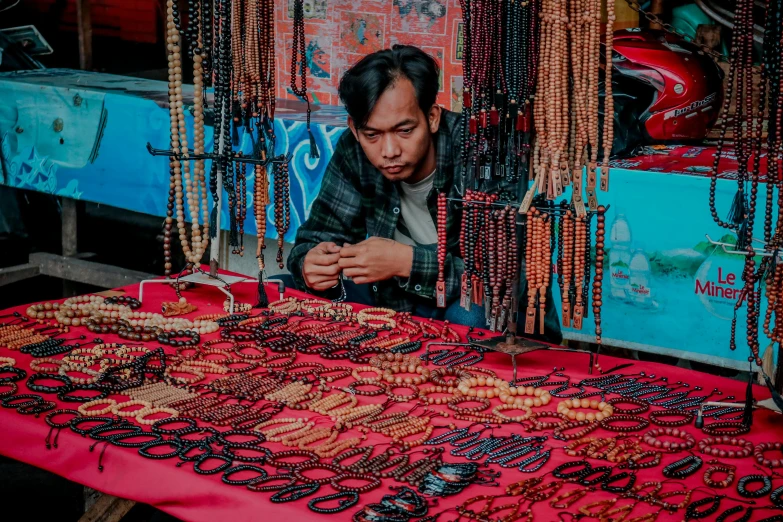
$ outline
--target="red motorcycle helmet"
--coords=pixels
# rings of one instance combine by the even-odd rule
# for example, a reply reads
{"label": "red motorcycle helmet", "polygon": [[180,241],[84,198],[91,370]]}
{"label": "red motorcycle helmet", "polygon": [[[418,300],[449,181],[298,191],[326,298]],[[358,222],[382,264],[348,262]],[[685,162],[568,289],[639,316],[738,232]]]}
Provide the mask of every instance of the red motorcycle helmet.
{"label": "red motorcycle helmet", "polygon": [[657,143],[690,142],[703,140],[718,118],[723,102],[723,73],[716,63],[698,47],[675,35],[661,31],[633,28],[614,32],[612,91],[615,99],[615,141],[613,145],[613,156],[629,153],[639,145]]}

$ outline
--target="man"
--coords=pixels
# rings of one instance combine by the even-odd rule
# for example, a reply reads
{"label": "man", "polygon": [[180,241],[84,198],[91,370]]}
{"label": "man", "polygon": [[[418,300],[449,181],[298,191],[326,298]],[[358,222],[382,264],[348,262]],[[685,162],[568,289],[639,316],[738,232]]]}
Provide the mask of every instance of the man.
{"label": "man", "polygon": [[[437,272],[436,195],[442,191],[456,198],[463,194],[460,152],[460,116],[436,105],[439,71],[434,59],[416,47],[396,45],[390,49],[368,55],[346,72],[339,85],[339,95],[348,113],[348,129],[339,139],[307,221],[299,228],[294,247],[288,258],[288,267],[299,289],[331,298],[339,297],[344,280],[349,300],[478,327],[486,327],[484,309],[474,306],[469,314],[459,306],[460,280],[465,265],[459,257],[459,233],[460,213],[452,206],[447,224],[448,252],[445,263],[447,310],[437,309],[434,301]],[[561,340],[556,311],[550,307],[547,316],[547,339],[557,343]],[[546,304],[553,303],[551,292]]]}

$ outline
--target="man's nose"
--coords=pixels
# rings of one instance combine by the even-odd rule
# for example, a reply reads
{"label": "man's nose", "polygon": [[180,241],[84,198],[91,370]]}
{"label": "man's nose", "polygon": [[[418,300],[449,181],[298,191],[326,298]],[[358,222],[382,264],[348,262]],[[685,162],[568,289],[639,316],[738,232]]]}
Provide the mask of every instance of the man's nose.
{"label": "man's nose", "polygon": [[382,153],[383,157],[388,159],[397,157],[401,154],[401,150],[399,146],[396,136],[392,133],[389,134],[385,134],[382,140]]}

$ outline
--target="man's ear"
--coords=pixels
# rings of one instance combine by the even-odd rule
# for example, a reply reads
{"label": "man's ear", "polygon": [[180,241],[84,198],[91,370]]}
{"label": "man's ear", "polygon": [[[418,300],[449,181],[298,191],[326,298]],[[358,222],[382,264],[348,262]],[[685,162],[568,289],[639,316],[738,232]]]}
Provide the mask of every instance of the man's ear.
{"label": "man's ear", "polygon": [[428,115],[427,114],[428,120],[429,129],[432,134],[437,133],[439,127],[440,121],[442,114],[442,108],[439,104],[434,104],[430,109]]}
{"label": "man's ear", "polygon": [[347,118],[347,123],[349,128],[356,139],[358,141],[359,141],[358,132],[352,119],[349,115]]}

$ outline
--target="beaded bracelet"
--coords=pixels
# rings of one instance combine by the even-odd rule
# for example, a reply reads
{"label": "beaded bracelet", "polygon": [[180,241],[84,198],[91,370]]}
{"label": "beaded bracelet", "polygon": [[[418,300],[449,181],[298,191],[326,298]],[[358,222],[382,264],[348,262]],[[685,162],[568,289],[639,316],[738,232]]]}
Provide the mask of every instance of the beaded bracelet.
{"label": "beaded bracelet", "polygon": [[[352,367],[334,366],[329,368],[325,367],[323,369],[316,372],[316,376],[320,379],[328,383],[347,377],[351,375]],[[323,374],[331,373],[338,372],[338,375],[328,375],[324,378]]]}
{"label": "beaded bracelet", "polygon": [[[643,438],[644,442],[653,447],[673,452],[681,451],[691,449],[695,444],[695,438],[688,433],[677,428],[656,428],[646,433]],[[683,439],[685,442],[662,442],[656,438],[661,436],[668,436]]]}
{"label": "beaded bracelet", "polygon": [[[649,409],[649,405],[642,401],[624,397],[610,399],[607,403],[613,406],[616,414],[637,415],[644,413]],[[627,409],[623,408],[618,408],[616,404],[631,404],[637,406],[636,408]]]}
{"label": "beaded bracelet", "polygon": [[[75,410],[69,409],[57,409],[59,410],[51,411],[45,418],[46,422],[51,428],[56,429],[60,429],[64,428],[69,427],[71,423],[74,419],[79,418],[79,412]],[[54,421],[55,416],[56,417],[60,415],[73,415],[75,416],[64,422],[58,423]]]}
{"label": "beaded bracelet", "polygon": [[16,382],[23,379],[27,376],[27,372],[23,369],[12,366],[6,366],[0,368],[0,374],[13,374],[10,376],[6,376],[0,377],[0,384],[5,383],[12,382]]}
{"label": "beaded bracelet", "polygon": [[754,457],[760,465],[771,468],[778,468],[783,466],[783,458],[775,459],[766,459],[763,454],[767,451],[783,451],[783,443],[779,442],[765,442],[757,444],[753,452]]}
{"label": "beaded bracelet", "polygon": [[[322,514],[332,514],[341,512],[351,508],[357,504],[359,500],[359,494],[354,491],[346,491],[311,499],[308,503],[308,508],[312,511]],[[338,506],[331,508],[320,508],[317,504],[338,499]]]}
{"label": "beaded bracelet", "polygon": [[750,432],[750,426],[739,422],[716,422],[703,426],[703,432],[708,435],[713,436],[734,436],[746,434]]}
{"label": "beaded bracelet", "polygon": [[[171,458],[179,455],[179,454],[183,448],[182,444],[174,440],[168,439],[170,440],[160,440],[147,443],[140,448],[138,453],[142,456],[147,458],[159,460]],[[159,454],[157,453],[151,453],[150,450],[162,446],[169,446],[175,449],[168,453]]]}
{"label": "beaded bracelet", "polygon": [[[94,429],[98,429],[108,427],[114,425],[115,419],[111,417],[76,417],[70,421],[68,425],[72,431],[85,437]],[[98,424],[89,428],[81,428],[82,424],[94,423],[97,422]]]}
{"label": "beaded bracelet", "polygon": [[[224,471],[231,466],[232,462],[231,459],[219,454],[209,453],[205,453],[196,460],[193,468],[196,473],[204,475],[209,475],[219,473]],[[219,465],[213,468],[207,469],[202,468],[203,464],[210,460],[218,460],[222,462]]]}
{"label": "beaded bracelet", "polygon": [[[408,384],[419,385],[428,381],[431,375],[430,370],[422,366],[417,366],[412,365],[408,366],[392,366],[383,370],[381,377],[389,384]],[[399,373],[403,373],[418,374],[413,377],[405,377],[395,376]]]}
{"label": "beaded bracelet", "polygon": [[[291,474],[278,474],[276,475],[269,475],[263,478],[255,479],[252,483],[248,484],[247,489],[257,492],[261,492],[278,491],[294,485],[298,479]],[[280,480],[287,481],[281,484],[275,484],[267,485],[268,482],[277,481]]]}
{"label": "beaded bracelet", "polygon": [[[381,395],[387,392],[388,387],[385,383],[381,382],[354,382],[349,385],[345,390],[347,392],[355,395],[368,396],[376,396]],[[370,391],[356,389],[361,386],[361,387],[374,386],[378,389]]]}
{"label": "beaded bracelet", "polygon": [[663,468],[662,473],[666,478],[676,478],[680,479],[688,477],[700,469],[703,463],[702,459],[695,455],[690,455]]}
{"label": "beaded bracelet", "polygon": [[230,459],[242,462],[257,463],[264,464],[268,456],[271,455],[271,451],[264,447],[258,446],[250,446],[238,448],[236,449],[246,452],[256,452],[261,454],[258,456],[248,456],[248,455],[235,452],[233,448],[226,446],[223,449],[223,454]]}
{"label": "beaded bracelet", "polygon": [[122,423],[94,428],[89,431],[89,435],[93,440],[100,441],[110,441],[112,436],[122,434],[135,434],[144,433],[142,428],[133,424],[123,421]]}
{"label": "beaded bracelet", "polygon": [[149,416],[161,413],[166,413],[171,415],[171,417],[178,417],[178,411],[171,408],[161,407],[156,407],[137,413],[136,420],[139,423],[145,425],[152,425],[160,419],[146,419],[147,416]]}
{"label": "beaded bracelet", "polygon": [[[692,423],[695,417],[690,413],[686,411],[678,411],[662,410],[660,411],[655,411],[650,413],[649,416],[650,421],[654,424],[667,427],[675,427],[687,425]],[[668,421],[661,419],[668,417],[684,417],[679,420]]]}
{"label": "beaded bracelet", "polygon": [[[648,427],[650,423],[647,419],[637,415],[625,414],[615,414],[608,418],[605,418],[600,421],[600,426],[608,431],[621,432],[625,433],[644,429]],[[615,423],[619,423],[622,422],[632,422],[636,424],[629,426],[616,426]]]}
{"label": "beaded bracelet", "polygon": [[[120,433],[108,437],[108,441],[115,446],[127,448],[139,448],[152,442],[159,442],[163,440],[162,436],[158,434],[149,432],[138,431],[133,433]],[[152,437],[152,440],[144,440],[133,442],[126,442],[126,439],[135,439],[140,437]]]}
{"label": "beaded bracelet", "polygon": [[[261,348],[256,345],[251,343],[252,344],[240,344],[234,347],[233,352],[235,355],[241,359],[262,360],[266,358],[267,356],[266,352]],[[248,354],[243,351],[249,349],[256,351],[260,353]]]}
{"label": "beaded bracelet", "polygon": [[[83,403],[106,398],[108,395],[108,391],[99,385],[95,384],[88,385],[75,385],[69,388],[62,387],[57,394],[58,400],[65,402],[79,402]],[[96,395],[72,395],[73,393],[84,392],[91,392],[95,391],[100,392]]]}
{"label": "beaded bracelet", "polygon": [[[488,409],[491,405],[490,400],[486,398],[482,398],[466,396],[459,397],[447,403],[448,408],[460,414],[474,414]],[[478,403],[481,405],[468,408],[461,407],[459,405],[466,402],[473,403]]]}
{"label": "beaded bracelet", "polygon": [[620,443],[606,455],[606,460],[613,463],[624,463],[632,457],[640,452],[641,447],[636,440],[627,440]]}
{"label": "beaded bracelet", "polygon": [[[264,435],[256,431],[242,430],[229,430],[218,435],[217,440],[218,444],[222,445],[227,448],[252,448],[266,441]],[[229,440],[228,437],[233,437],[236,436],[249,437],[253,440],[239,442]]]}
{"label": "beaded bracelet", "polygon": [[[492,414],[508,422],[521,422],[530,418],[532,414],[532,411],[530,407],[524,405],[504,404],[503,405],[497,406],[492,410]],[[509,410],[519,410],[524,412],[525,414],[511,417],[500,412],[507,411]]]}
{"label": "beaded bracelet", "polygon": [[[725,488],[731,485],[734,481],[736,470],[736,466],[721,463],[720,461],[712,460],[708,462],[712,466],[706,470],[703,476],[704,483],[709,487],[714,488]],[[721,472],[726,473],[727,477],[721,481],[712,480],[712,475]]]}
{"label": "beaded bracelet", "polygon": [[[554,429],[570,422],[566,416],[560,413],[542,411],[544,412],[533,412],[530,417],[533,422],[531,429],[537,431]],[[547,422],[539,421],[540,418],[555,418],[559,419],[558,422]]]}
{"label": "beaded bracelet", "polygon": [[[299,466],[309,463],[318,463],[320,459],[319,459],[318,455],[310,451],[302,450],[288,450],[274,453],[267,460],[267,464],[268,464],[276,468]],[[307,460],[294,463],[281,461],[280,459],[290,458],[291,457],[305,457]]]}
{"label": "beaded bracelet", "polygon": [[[380,380],[383,375],[383,370],[372,366],[360,366],[352,369],[351,375],[357,382],[376,383]],[[368,373],[371,372],[377,374],[373,377],[365,377],[360,374],[364,373]]]}
{"label": "beaded bracelet", "polygon": [[[34,359],[30,362],[30,367],[33,371],[43,373],[49,373],[56,372],[63,363],[63,361],[59,359],[51,358],[40,358]],[[49,367],[44,365],[51,365],[54,367]]]}
{"label": "beaded bracelet", "polygon": [[[191,346],[197,346],[200,341],[200,336],[198,332],[191,330],[178,330],[176,331],[166,331],[160,332],[157,336],[157,341],[162,344],[176,347]],[[190,337],[186,340],[178,340],[177,337]]]}
{"label": "beaded bracelet", "polygon": [[[183,417],[171,417],[157,420],[152,424],[151,428],[153,432],[166,435],[175,435],[189,429],[197,428],[197,423],[194,419]],[[173,429],[164,427],[170,424],[180,424],[184,422],[187,426],[183,428],[177,428]]]}
{"label": "beaded bracelet", "polygon": [[[86,417],[95,417],[104,415],[112,412],[112,410],[117,404],[115,400],[111,399],[96,399],[80,405],[78,408],[80,414]],[[90,409],[100,405],[106,405],[106,407],[99,409]]]}
{"label": "beaded bracelet", "polygon": [[[582,399],[566,399],[558,404],[557,409],[558,413],[561,413],[566,416],[571,420],[584,421],[599,421],[611,416],[614,412],[614,408],[610,405],[596,400]],[[596,413],[590,412],[586,413],[573,411],[572,408],[588,408],[599,411]]]}
{"label": "beaded bracelet", "polygon": [[[44,402],[43,398],[37,395],[31,394],[20,394],[3,398],[0,402],[0,405],[5,408],[13,409],[30,406],[39,405]],[[23,402],[16,402],[21,400]]]}
{"label": "beaded bracelet", "polygon": [[[597,466],[583,471],[578,477],[577,483],[584,486],[589,487],[605,481],[611,476],[612,470],[613,468],[609,466]],[[587,478],[596,475],[594,478]]]}
{"label": "beaded bracelet", "polygon": [[321,484],[316,482],[312,483],[309,483],[298,485],[289,486],[280,490],[270,497],[270,501],[277,503],[295,501],[315,493],[320,488]]}
{"label": "beaded bracelet", "polygon": [[[569,479],[578,477],[583,473],[592,469],[591,464],[585,460],[579,461],[572,461],[564,463],[556,467],[552,472],[553,476],[560,479]],[[581,468],[574,471],[570,471],[566,472],[565,470],[572,468],[578,466]]]}
{"label": "beaded bracelet", "polygon": [[[586,437],[573,440],[563,448],[565,452],[568,456],[577,457],[582,457],[586,456],[587,451],[592,443],[596,442],[598,439],[594,437]],[[576,449],[581,446],[585,446],[583,449]]]}
{"label": "beaded bracelet", "polygon": [[[268,476],[268,473],[262,468],[250,465],[239,465],[225,470],[222,476],[222,481],[226,484],[237,486],[250,484],[255,482]],[[230,476],[236,473],[242,472],[245,471],[252,471],[258,474],[257,476],[239,480],[231,479]]]}
{"label": "beaded bracelet", "polygon": [[[192,366],[186,365],[184,363],[177,365],[167,366],[164,373],[165,377],[177,383],[188,385],[197,383],[204,379],[205,375],[203,372]],[[173,375],[174,372],[182,374],[191,374],[193,377],[181,377]]]}
{"label": "beaded bracelet", "polygon": [[[737,491],[742,497],[749,498],[760,498],[768,494],[772,489],[772,484],[771,480],[768,476],[759,474],[757,475],[751,475],[740,478],[737,484]],[[754,490],[747,489],[748,484],[759,482],[763,485],[759,488]]]}
{"label": "beaded bracelet", "polygon": [[773,491],[770,495],[770,500],[778,509],[783,509],[783,486],[780,486]]}
{"label": "beaded bracelet", "polygon": [[52,410],[56,407],[56,403],[52,401],[44,401],[39,404],[24,406],[17,407],[16,411],[21,414],[28,415],[35,415],[36,419],[42,413]]}
{"label": "beaded bracelet", "polygon": [[297,352],[293,352],[289,354],[276,354],[268,357],[264,360],[259,362],[259,366],[267,368],[284,369],[293,364],[297,356]]}
{"label": "beaded bracelet", "polygon": [[0,388],[8,388],[4,391],[0,391],[0,400],[10,396],[16,394],[18,390],[18,386],[13,382],[6,382],[4,383],[0,383]]}
{"label": "beaded bracelet", "polygon": [[[420,388],[418,396],[423,403],[440,405],[441,404],[446,404],[458,398],[458,396],[454,394],[454,388],[450,387],[445,388],[441,386],[432,386],[425,388]],[[448,397],[429,397],[429,395],[437,393],[448,394]]]}
{"label": "beaded bracelet", "polygon": [[[553,437],[559,440],[571,440],[577,438],[581,438],[600,427],[598,422],[590,422],[585,420],[583,421],[571,421],[561,424],[554,428],[553,433]],[[575,429],[577,428],[581,428],[578,432],[570,434],[564,434],[563,432],[567,430]]]}
{"label": "beaded bracelet", "polygon": [[[205,426],[190,428],[180,430],[174,435],[174,439],[184,445],[190,445],[194,444],[203,445],[208,445],[216,441],[219,433],[217,429]],[[185,438],[193,434],[202,435],[200,438]]]}
{"label": "beaded bracelet", "polygon": [[[381,486],[381,481],[375,477],[370,477],[365,474],[346,472],[343,473],[330,479],[328,483],[336,490],[340,492],[353,492],[359,494],[371,491]],[[346,486],[340,483],[344,480],[364,480],[369,482],[361,487]]]}
{"label": "beaded bracelet", "polygon": [[[120,403],[115,403],[111,409],[111,413],[119,417],[136,417],[139,413],[153,407],[152,403],[141,400],[131,400]],[[140,409],[128,411],[122,411],[127,408],[132,406],[140,406]]]}
{"label": "beaded bracelet", "polygon": [[[412,384],[392,384],[388,386],[386,391],[387,395],[393,400],[397,402],[406,402],[417,399],[419,396],[419,389],[416,385]],[[406,395],[402,395],[393,393],[393,390],[402,388],[403,389],[408,389],[412,390],[412,393]]]}
{"label": "beaded bracelet", "polygon": [[[73,386],[69,377],[51,373],[36,373],[29,376],[26,384],[30,390],[41,393],[56,393],[64,388],[68,389]],[[58,386],[48,386],[37,384],[37,382],[42,380],[51,380],[60,382],[62,384]]]}
{"label": "beaded bracelet", "polygon": [[[714,457],[727,458],[744,458],[749,456],[753,453],[754,445],[750,442],[743,439],[739,439],[726,436],[713,438],[706,438],[698,442],[698,448],[701,453],[708,454]],[[737,446],[741,448],[737,451],[731,450],[727,451],[714,448],[715,445],[722,445]]]}
{"label": "beaded bracelet", "polygon": [[[625,463],[621,464],[620,467],[626,467],[630,469],[643,469],[657,466],[661,463],[662,457],[662,453],[657,451],[645,451],[631,456],[627,459]],[[649,460],[645,460],[651,457],[653,457]]]}
{"label": "beaded bracelet", "polygon": [[600,460],[605,458],[616,446],[617,442],[615,438],[605,439],[599,438],[589,444],[585,451],[585,456],[591,458]]}
{"label": "beaded bracelet", "polygon": [[[329,483],[334,480],[343,478],[346,474],[340,467],[330,464],[318,462],[306,462],[295,465],[293,469],[293,475],[300,481],[304,483],[310,483],[314,482],[322,485]],[[302,474],[303,471],[313,470],[314,469],[329,471],[334,474],[333,476],[314,478],[308,477]],[[357,478],[353,476],[349,478]],[[334,488],[339,490],[337,487]]]}
{"label": "beaded bracelet", "polygon": [[[616,475],[606,478],[601,484],[601,488],[602,490],[614,493],[626,493],[634,486],[637,478],[635,473],[621,472]],[[628,482],[622,486],[612,486],[611,484],[627,478]]]}

